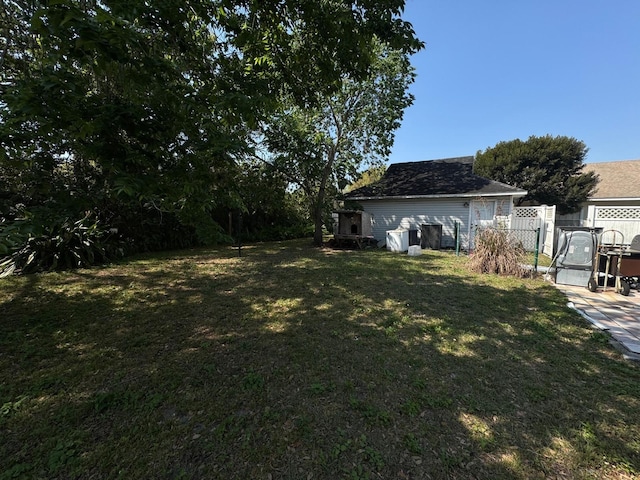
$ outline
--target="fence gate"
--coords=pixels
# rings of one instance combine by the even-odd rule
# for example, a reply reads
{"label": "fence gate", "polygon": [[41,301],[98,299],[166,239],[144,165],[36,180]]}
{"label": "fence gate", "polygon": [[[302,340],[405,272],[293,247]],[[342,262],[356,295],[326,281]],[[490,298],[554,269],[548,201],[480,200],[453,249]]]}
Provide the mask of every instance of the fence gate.
{"label": "fence gate", "polygon": [[544,216],[545,220],[545,226],[543,230],[544,234],[542,242],[542,253],[552,257],[554,252],[555,230],[556,206],[555,205],[551,206],[545,206],[545,211]]}
{"label": "fence gate", "polygon": [[[540,251],[549,256],[553,256],[553,249],[555,225],[555,218],[556,206],[529,206],[527,207],[515,207],[512,213],[509,217],[509,229],[523,231],[540,229],[541,233],[540,244]],[[525,248],[529,251],[535,250],[535,245],[524,244]]]}

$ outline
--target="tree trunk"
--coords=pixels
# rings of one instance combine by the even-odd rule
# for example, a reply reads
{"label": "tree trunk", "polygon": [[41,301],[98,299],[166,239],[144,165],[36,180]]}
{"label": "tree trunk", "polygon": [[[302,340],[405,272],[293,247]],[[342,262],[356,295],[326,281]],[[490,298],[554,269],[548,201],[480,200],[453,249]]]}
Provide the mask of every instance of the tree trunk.
{"label": "tree trunk", "polygon": [[333,163],[333,159],[325,166],[316,199],[313,208],[314,232],[314,246],[321,247],[323,243],[322,226],[323,228],[323,209],[326,187],[326,183],[331,172],[330,168]]}
{"label": "tree trunk", "polygon": [[323,208],[327,182],[331,174],[336,157],[337,149],[337,140],[336,144],[330,145],[328,153],[328,161],[324,168],[314,207],[313,217],[314,219],[314,245],[318,247],[322,246],[323,242],[322,228],[323,224],[322,212]]}
{"label": "tree trunk", "polygon": [[323,235],[322,230],[323,226],[322,209],[322,203],[318,202],[314,207],[313,218],[314,216],[314,227],[315,225],[313,241],[314,246],[321,247],[323,244]]}

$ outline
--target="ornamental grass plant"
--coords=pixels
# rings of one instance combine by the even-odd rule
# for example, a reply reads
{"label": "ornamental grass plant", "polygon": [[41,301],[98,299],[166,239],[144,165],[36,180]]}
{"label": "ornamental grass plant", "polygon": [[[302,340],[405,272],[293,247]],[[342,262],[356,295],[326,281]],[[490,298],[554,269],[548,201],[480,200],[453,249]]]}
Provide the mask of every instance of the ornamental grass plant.
{"label": "ornamental grass plant", "polygon": [[509,231],[493,228],[487,228],[477,231],[475,238],[475,249],[470,257],[469,266],[471,270],[477,273],[490,273],[520,277],[524,277],[528,271],[522,266],[525,264],[526,252],[521,241],[511,235]]}

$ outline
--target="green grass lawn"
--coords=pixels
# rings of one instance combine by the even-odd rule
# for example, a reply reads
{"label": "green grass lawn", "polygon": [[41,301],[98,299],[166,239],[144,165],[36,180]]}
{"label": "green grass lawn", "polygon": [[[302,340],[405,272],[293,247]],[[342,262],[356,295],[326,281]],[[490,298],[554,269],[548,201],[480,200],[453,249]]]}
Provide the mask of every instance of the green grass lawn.
{"label": "green grass lawn", "polygon": [[415,258],[381,251],[339,251],[312,249],[305,240],[245,247],[242,259],[229,247],[139,257],[105,268],[0,280],[0,478],[159,479],[500,479],[628,479],[640,476],[640,368],[623,360],[604,334],[591,329],[555,288],[539,279],[517,279],[469,273],[466,257],[436,250]]}

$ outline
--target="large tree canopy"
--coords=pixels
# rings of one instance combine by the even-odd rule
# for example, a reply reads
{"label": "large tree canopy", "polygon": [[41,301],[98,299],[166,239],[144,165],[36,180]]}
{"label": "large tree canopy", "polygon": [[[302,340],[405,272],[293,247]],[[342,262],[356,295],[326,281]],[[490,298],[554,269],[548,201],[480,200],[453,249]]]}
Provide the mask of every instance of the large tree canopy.
{"label": "large tree canopy", "polygon": [[203,235],[212,233],[210,212],[222,206],[241,208],[242,198],[233,192],[239,160],[251,151],[251,132],[277,108],[284,97],[295,106],[313,106],[320,96],[340,90],[345,79],[367,79],[376,55],[374,44],[380,39],[405,53],[421,47],[410,24],[400,18],[405,0],[167,0],[152,2],[141,0],[57,0],[53,1],[7,0],[0,5],[0,64],[3,73],[0,82],[0,188],[0,219],[8,220],[43,207],[64,217],[82,218],[88,210],[96,211],[107,226],[117,223],[124,211],[171,212],[184,224],[196,225]]}
{"label": "large tree canopy", "polygon": [[370,72],[365,79],[343,78],[341,88],[334,93],[318,93],[318,99],[311,108],[302,108],[291,102],[273,117],[264,130],[265,142],[274,164],[305,192],[310,201],[311,213],[315,225],[314,242],[317,246],[322,243],[322,225],[331,205],[327,205],[328,193],[337,193],[355,179],[363,165],[380,165],[388,156],[393,145],[395,130],[399,127],[405,108],[412,104],[414,98],[408,91],[408,87],[414,80],[415,75],[409,61],[409,53],[392,48],[380,41],[373,52],[375,56]]}
{"label": "large tree canopy", "polygon": [[526,201],[557,206],[558,212],[563,214],[577,211],[595,187],[598,179],[593,173],[581,173],[588,149],[583,142],[571,137],[546,135],[541,137],[531,136],[527,141],[517,140],[500,142],[496,146],[477,152],[474,167],[475,173],[528,191],[527,195],[519,200],[519,205]]}

